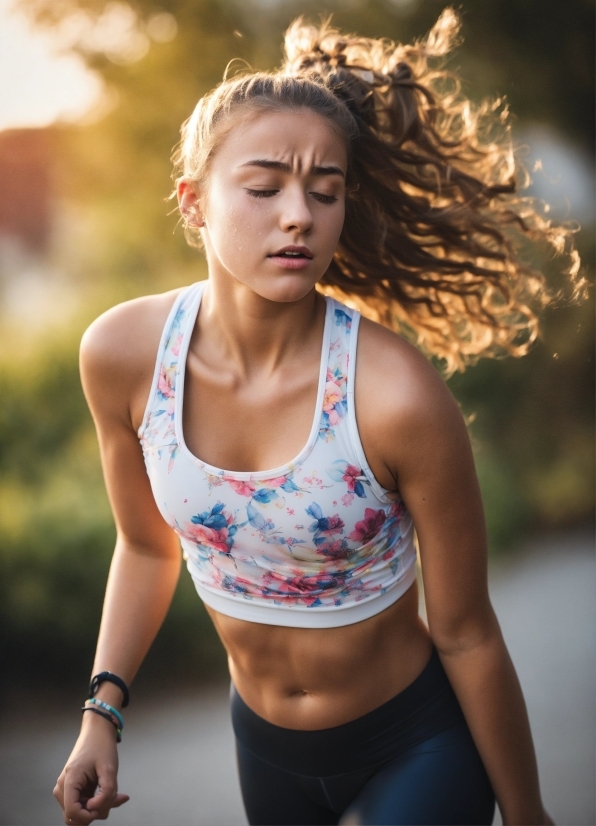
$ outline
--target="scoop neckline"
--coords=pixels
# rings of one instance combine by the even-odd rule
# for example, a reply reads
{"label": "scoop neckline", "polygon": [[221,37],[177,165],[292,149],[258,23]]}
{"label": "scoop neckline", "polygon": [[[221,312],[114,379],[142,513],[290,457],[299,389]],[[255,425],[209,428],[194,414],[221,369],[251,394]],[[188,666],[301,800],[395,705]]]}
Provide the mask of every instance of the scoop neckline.
{"label": "scoop neckline", "polygon": [[318,438],[320,426],[328,363],[331,332],[331,318],[334,300],[329,296],[324,296],[326,303],[324,326],[322,341],[317,395],[314,415],[308,440],[297,456],[290,461],[276,468],[257,471],[236,471],[219,468],[202,460],[194,454],[186,444],[183,429],[183,411],[187,358],[190,342],[199,312],[206,281],[197,283],[197,294],[193,303],[189,309],[179,353],[174,408],[174,424],[175,436],[181,452],[189,458],[192,463],[200,467],[209,475],[241,480],[270,479],[285,476],[294,471],[296,467],[303,463],[314,447]]}

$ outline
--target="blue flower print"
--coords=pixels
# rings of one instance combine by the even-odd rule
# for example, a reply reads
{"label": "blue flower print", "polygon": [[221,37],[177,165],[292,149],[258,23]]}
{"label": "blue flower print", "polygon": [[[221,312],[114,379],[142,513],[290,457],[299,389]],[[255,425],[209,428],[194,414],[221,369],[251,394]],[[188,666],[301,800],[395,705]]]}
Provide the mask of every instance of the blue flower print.
{"label": "blue flower print", "polygon": [[364,485],[370,485],[369,481],[366,477],[362,469],[343,460],[337,460],[332,463],[332,466],[326,469],[326,472],[333,481],[345,481],[349,492],[360,498],[366,498],[366,494]]}
{"label": "blue flower print", "polygon": [[316,546],[321,546],[330,541],[332,536],[343,533],[345,524],[338,514],[328,517],[324,517],[321,509],[318,504],[313,502],[306,510],[306,513],[315,520],[309,527],[309,531],[313,533],[313,539]]}
{"label": "blue flower print", "polygon": [[344,326],[349,333],[350,329],[351,331],[352,317],[343,311],[339,309],[335,309],[334,317],[335,325],[338,326]]}

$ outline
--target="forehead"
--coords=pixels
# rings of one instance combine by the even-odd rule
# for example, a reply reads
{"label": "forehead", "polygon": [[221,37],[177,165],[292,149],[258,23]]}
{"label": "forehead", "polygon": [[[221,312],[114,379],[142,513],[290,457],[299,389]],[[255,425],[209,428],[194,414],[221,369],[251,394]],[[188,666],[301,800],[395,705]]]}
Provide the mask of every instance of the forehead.
{"label": "forehead", "polygon": [[238,119],[217,148],[212,169],[223,164],[228,170],[242,167],[254,158],[265,158],[291,165],[293,171],[305,172],[313,166],[333,165],[339,167],[345,172],[347,164],[347,150],[344,142],[328,119],[304,107],[297,110],[272,111],[253,110]]}

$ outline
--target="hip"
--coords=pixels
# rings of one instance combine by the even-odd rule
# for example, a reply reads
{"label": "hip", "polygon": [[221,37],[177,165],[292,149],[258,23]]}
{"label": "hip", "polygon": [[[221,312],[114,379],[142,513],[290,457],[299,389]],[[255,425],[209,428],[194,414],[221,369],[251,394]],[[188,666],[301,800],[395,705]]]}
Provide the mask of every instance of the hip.
{"label": "hip", "polygon": [[403,753],[453,727],[466,727],[465,718],[443,668],[437,650],[433,647],[429,660],[419,675],[404,689],[383,704],[347,723],[322,729],[302,730],[275,725],[256,714],[245,702],[232,683],[231,688],[231,706],[232,722],[236,738],[244,747],[262,759],[287,771],[306,776],[326,776],[362,770],[389,762]]}

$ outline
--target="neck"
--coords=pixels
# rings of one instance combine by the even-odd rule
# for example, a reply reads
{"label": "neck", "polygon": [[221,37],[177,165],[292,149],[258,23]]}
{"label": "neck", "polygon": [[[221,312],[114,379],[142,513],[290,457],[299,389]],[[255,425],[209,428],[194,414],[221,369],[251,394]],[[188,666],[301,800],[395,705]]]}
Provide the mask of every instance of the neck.
{"label": "neck", "polygon": [[218,357],[228,363],[233,362],[238,373],[246,377],[256,373],[271,374],[283,364],[291,362],[293,358],[304,352],[309,343],[320,345],[320,335],[324,323],[325,309],[325,300],[314,288],[301,299],[291,302],[275,302],[262,297],[245,285],[235,280],[210,277],[202,300],[198,323],[200,335],[216,347]]}

